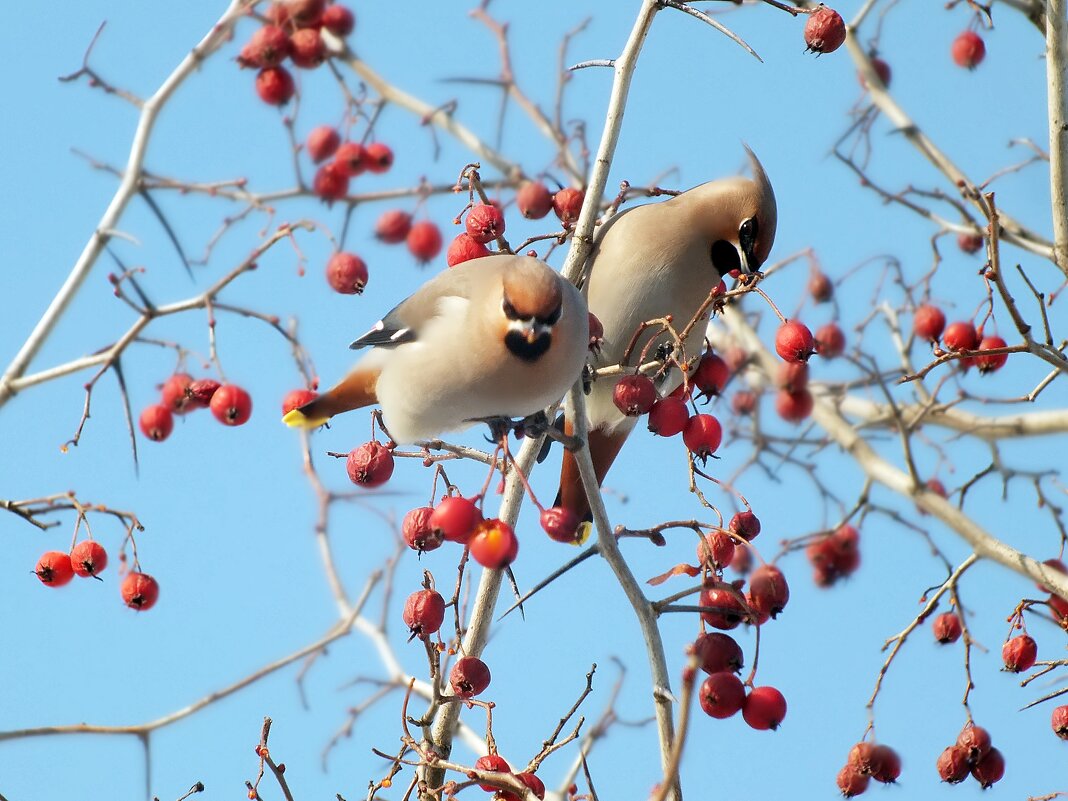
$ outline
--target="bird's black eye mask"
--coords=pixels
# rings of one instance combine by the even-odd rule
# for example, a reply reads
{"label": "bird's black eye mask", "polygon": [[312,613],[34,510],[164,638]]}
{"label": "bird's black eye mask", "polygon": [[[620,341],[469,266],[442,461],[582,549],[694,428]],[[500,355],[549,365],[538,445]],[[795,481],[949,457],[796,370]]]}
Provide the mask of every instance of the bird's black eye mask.
{"label": "bird's black eye mask", "polygon": [[537,323],[543,326],[553,326],[559,321],[562,311],[562,303],[558,305],[554,310],[544,317],[533,316],[523,316],[507,299],[502,299],[502,309],[507,319],[511,321],[525,321],[533,319]]}
{"label": "bird's black eye mask", "polygon": [[711,245],[710,258],[714,268],[720,276],[725,276],[733,270],[741,270],[741,265],[740,258],[736,247],[727,240],[718,240]]}

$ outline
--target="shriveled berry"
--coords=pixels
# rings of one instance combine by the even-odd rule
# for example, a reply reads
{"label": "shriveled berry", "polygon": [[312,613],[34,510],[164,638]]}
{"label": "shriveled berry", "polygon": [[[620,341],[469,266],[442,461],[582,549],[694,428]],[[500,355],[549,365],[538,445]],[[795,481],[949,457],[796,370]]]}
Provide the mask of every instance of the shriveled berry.
{"label": "shriveled berry", "polygon": [[743,652],[738,644],[731,636],[718,632],[703,632],[698,637],[693,646],[694,650],[699,662],[699,666],[705,673],[712,674],[723,672],[729,672],[736,673],[740,672],[744,664]]}
{"label": "shriveled berry", "polygon": [[936,767],[940,777],[943,781],[953,784],[959,783],[967,777],[970,770],[968,751],[957,744],[946,748],[938,758],[936,762]]}
{"label": "shriveled berry", "polygon": [[850,798],[864,793],[868,788],[870,781],[870,776],[865,774],[861,774],[850,764],[843,766],[837,775],[836,780],[837,785],[843,797]]}
{"label": "shriveled berry", "polygon": [[786,699],[779,690],[770,686],[755,687],[746,697],[742,710],[744,721],[752,728],[756,730],[773,730],[777,729],[785,717],[787,710]]}
{"label": "shriveled berry", "polygon": [[306,150],[312,161],[317,164],[334,155],[340,144],[340,137],[336,129],[329,125],[321,125],[313,129],[309,134],[306,141]]}
{"label": "shriveled berry", "polygon": [[785,607],[790,597],[788,584],[780,569],[773,565],[763,565],[755,570],[750,578],[750,588],[749,597],[751,606],[762,615],[767,615],[774,619]]}
{"label": "shriveled berry", "polygon": [[367,155],[364,146],[357,142],[348,141],[340,145],[335,154],[334,161],[340,171],[350,178],[359,176],[367,170]]}
{"label": "shriveled berry", "polygon": [[444,540],[443,534],[431,526],[430,518],[434,510],[432,507],[418,507],[407,512],[402,522],[402,535],[408,547],[421,553],[434,550],[441,546]]}
{"label": "shriveled berry", "polygon": [[[474,769],[482,771],[491,772],[510,773],[511,769],[506,760],[496,754],[490,754],[478,758],[474,764]],[[479,784],[480,788],[487,792],[496,792],[497,788],[491,785],[485,784]]]}
{"label": "shriveled berry", "polygon": [[969,763],[974,763],[987,753],[992,745],[991,737],[989,733],[984,727],[978,726],[973,723],[967,723],[962,729],[957,738],[956,745],[964,749]]}
{"label": "shriveled berry", "polygon": [[157,581],[150,575],[139,572],[133,572],[126,575],[120,586],[120,593],[125,605],[138,611],[146,611],[155,605],[158,599],[160,587]]}
{"label": "shriveled berry", "polygon": [[821,271],[816,270],[810,276],[808,284],[808,290],[814,301],[818,303],[822,303],[830,301],[834,293],[834,287],[833,283],[827,275]]}
{"label": "shriveled berry", "polygon": [[748,612],[736,593],[721,587],[704,589],[699,596],[699,605],[708,609],[701,612],[701,617],[706,623],[714,628],[722,630],[732,630],[749,618]]}
{"label": "shriveled berry", "polygon": [[557,191],[553,197],[552,206],[556,215],[565,226],[574,224],[578,219],[584,200],[585,194],[583,190],[571,188],[564,188]]}
{"label": "shriveled berry", "polygon": [[312,69],[321,65],[326,56],[326,47],[317,28],[302,28],[290,34],[291,49],[290,56],[293,63],[300,68]]}
{"label": "shriveled berry", "polygon": [[1051,716],[1051,725],[1054,732],[1060,739],[1068,740],[1068,705],[1063,705],[1053,709]]}
{"label": "shriveled berry", "polygon": [[349,177],[340,163],[335,161],[322,165],[315,174],[313,181],[313,192],[323,200],[330,202],[343,198],[347,195],[349,186]]}
{"label": "shriveled berry", "polygon": [[1003,778],[1005,771],[1005,762],[1002,754],[997,748],[993,747],[971,767],[971,774],[980,784],[983,789],[988,788]]}
{"label": "shriveled berry", "polygon": [[1005,669],[1014,673],[1020,673],[1031,669],[1037,658],[1037,643],[1028,635],[1024,634],[1010,639],[1003,645],[1002,654]]}
{"label": "shriveled berry", "polygon": [[506,226],[504,216],[501,210],[494,205],[478,204],[471,208],[465,220],[466,231],[472,240],[480,244],[485,244],[503,235]]}
{"label": "shriveled berry", "polygon": [[375,237],[384,243],[393,244],[404,242],[412,226],[412,220],[411,215],[402,210],[395,209],[384,212],[379,218],[375,226]]}
{"label": "shriveled berry", "polygon": [[395,461],[391,451],[379,442],[372,440],[352,450],[348,455],[346,462],[346,471],[351,481],[355,484],[368,488],[378,487],[387,482],[393,473]]}
{"label": "shriveled berry", "polygon": [[108,561],[107,553],[103,546],[95,540],[83,540],[75,545],[71,551],[69,557],[70,563],[74,573],[82,577],[89,577],[96,576],[106,568]]}
{"label": "shriveled berry", "polygon": [[444,620],[446,606],[443,598],[436,590],[424,589],[413,593],[407,598],[402,615],[405,624],[413,637],[425,639],[439,630]]}
{"label": "shriveled berry", "polygon": [[948,351],[973,350],[977,347],[979,340],[975,327],[971,322],[959,321],[950,324],[946,329],[943,336],[943,343]]}
{"label": "shriveled berry", "polygon": [[468,699],[480,694],[489,686],[491,679],[491,674],[487,665],[480,658],[467,656],[459,659],[452,668],[450,675],[450,685],[455,695],[463,699]]}
{"label": "shriveled berry", "polygon": [[290,53],[290,41],[288,35],[279,27],[272,25],[265,25],[257,30],[252,36],[247,44],[242,48],[239,60],[242,66],[261,68],[278,67]]}
{"label": "shriveled berry", "polygon": [[188,386],[188,393],[193,401],[203,407],[208,407],[212,398],[221,385],[220,382],[213,379],[199,379]]}
{"label": "shriveled berry", "polygon": [[194,410],[200,405],[191,397],[188,391],[194,379],[187,373],[176,373],[169,377],[163,384],[161,390],[161,403],[169,408],[173,413],[181,415]]}
{"label": "shriveled berry", "polygon": [[732,410],[737,414],[743,416],[749,416],[755,411],[758,400],[757,396],[754,392],[747,390],[743,390],[736,393],[732,398],[731,404]]}
{"label": "shriveled berry", "polygon": [[983,61],[986,52],[984,40],[974,31],[967,30],[959,34],[954,40],[951,47],[951,53],[953,60],[958,66],[971,70]]}
{"label": "shriveled berry", "polygon": [[[1008,357],[1008,353],[986,355],[979,355],[974,359],[980,373],[984,374],[997,371],[1007,362]],[[1003,348],[1007,346],[1006,340],[999,336],[993,335],[983,337],[978,346],[979,352]]]}
{"label": "shriveled berry", "polygon": [[717,570],[721,570],[730,564],[734,556],[735,548],[735,542],[731,536],[722,530],[714,530],[704,536],[697,546],[697,557],[700,564],[709,566]]}
{"label": "shriveled berry", "polygon": [[387,172],[391,167],[394,161],[394,154],[391,148],[383,142],[374,142],[366,146],[365,151],[367,168],[370,172],[378,174]]}
{"label": "shriveled berry", "polygon": [[284,4],[286,13],[286,18],[290,24],[298,28],[317,27],[321,25],[321,18],[326,5],[326,0],[285,0]]}
{"label": "shriveled berry", "polygon": [[613,402],[620,412],[628,416],[639,416],[649,412],[658,399],[655,387],[651,379],[642,374],[626,375],[617,382],[613,391]]}
{"label": "shriveled berry", "polygon": [[264,69],[258,73],[255,83],[257,93],[263,102],[273,105],[283,105],[289,102],[295,92],[295,85],[291,74],[283,67],[277,66]]}
{"label": "shriveled berry", "polygon": [[826,324],[818,329],[814,336],[816,353],[824,358],[831,359],[837,358],[844,352],[846,344],[845,336],[842,329],[834,322]]}
{"label": "shriveled berry", "polygon": [[820,54],[832,52],[840,47],[846,37],[846,27],[844,21],[839,13],[828,7],[821,4],[810,15],[804,27],[804,37],[808,50]]}
{"label": "shriveled berry", "polygon": [[543,529],[550,538],[558,542],[571,543],[575,541],[578,528],[581,522],[578,516],[572,510],[558,506],[545,509],[540,516],[540,523]]}
{"label": "shriveled berry", "polygon": [[734,571],[742,575],[747,574],[751,568],[752,562],[752,550],[747,546],[743,544],[736,544],[734,556],[730,564],[730,568]]}
{"label": "shriveled berry", "polygon": [[648,422],[649,431],[657,435],[667,437],[675,436],[684,430],[690,415],[685,403],[677,398],[667,397],[656,402],[649,411]]}
{"label": "shriveled berry", "polygon": [[34,571],[40,581],[47,586],[56,587],[65,585],[71,581],[74,575],[71,559],[68,553],[57,551],[50,551],[43,554],[37,562]]}
{"label": "shriveled berry", "polygon": [[847,764],[851,766],[862,775],[871,775],[882,769],[882,754],[875,743],[864,741],[856,743],[851,749],[847,757]]}
{"label": "shriveled berry", "polygon": [[777,331],[775,343],[776,351],[786,362],[797,362],[806,361],[814,351],[814,339],[809,329],[803,324],[797,321],[789,321],[782,324]]}
{"label": "shriveled berry", "polygon": [[715,353],[706,352],[702,357],[689,381],[697,388],[700,395],[709,398],[720,395],[728,381],[730,376],[730,369],[725,361]]}
{"label": "shriveled berry", "polygon": [[876,744],[871,760],[873,765],[872,778],[884,784],[894,783],[899,778],[902,766],[900,757],[895,750],[886,745]]}
{"label": "shriveled berry", "polygon": [[925,340],[936,341],[941,337],[946,324],[945,316],[939,308],[928,304],[924,304],[917,308],[913,320],[913,328],[916,335]]}
{"label": "shriveled berry", "polygon": [[434,510],[429,520],[430,527],[441,534],[443,539],[466,544],[477,526],[483,519],[482,513],[472,499],[456,496],[451,496],[442,500]]}
{"label": "shriveled berry", "polygon": [[722,428],[719,422],[714,416],[707,414],[697,414],[688,420],[683,431],[683,442],[696,459],[705,460],[717,450],[722,440]]}
{"label": "shriveled berry", "polygon": [[541,181],[532,181],[522,185],[516,194],[516,202],[519,212],[527,219],[543,219],[553,207],[553,196]]}
{"label": "shriveled berry", "polygon": [[983,248],[984,242],[983,236],[979,234],[960,233],[957,237],[957,243],[959,248],[964,252],[970,254],[974,254]]}
{"label": "shriveled berry", "polygon": [[326,7],[320,17],[322,26],[338,37],[345,37],[353,32],[355,25],[355,17],[352,11],[342,4],[335,3]]}
{"label": "shriveled berry", "polygon": [[173,416],[169,407],[161,404],[156,404],[143,409],[139,419],[139,426],[143,434],[148,438],[157,442],[165,440],[172,433],[174,424]]}
{"label": "shriveled berry", "polygon": [[962,633],[962,624],[959,617],[956,613],[948,612],[937,616],[932,623],[932,628],[936,641],[942,644],[947,644],[955,642],[959,639]]}
{"label": "shriveled berry", "polygon": [[[528,772],[524,772],[516,774],[516,778],[528,788],[537,799],[544,799],[545,795],[545,788],[544,784],[535,774]],[[521,800],[511,797],[509,798],[503,798],[502,801],[519,801]],[[505,792],[505,796],[512,796]]]}
{"label": "shriveled berry", "polygon": [[761,530],[761,524],[759,518],[750,510],[744,510],[733,515],[728,524],[728,529],[737,536],[747,541],[751,541],[757,537]]}
{"label": "shriveled berry", "polygon": [[518,554],[519,544],[513,528],[507,522],[497,519],[485,520],[477,525],[468,542],[471,557],[482,566],[491,569],[502,569],[513,562]]}
{"label": "shriveled berry", "polygon": [[252,400],[250,396],[244,389],[232,384],[221,385],[213,394],[210,403],[210,409],[217,420],[225,425],[232,426],[240,426],[249,420],[252,410]]}
{"label": "shriveled berry", "polygon": [[702,710],[711,717],[719,719],[729,718],[742,709],[745,701],[745,689],[741,681],[733,672],[719,672],[708,676],[701,685],[699,692],[699,700]]}
{"label": "shriveled berry", "polygon": [[437,256],[440,252],[443,244],[441,232],[437,225],[430,221],[421,221],[412,225],[406,237],[407,248],[422,263],[428,262]]}
{"label": "shriveled berry", "polygon": [[369,277],[368,270],[365,262],[358,255],[348,252],[338,252],[331,256],[326,266],[326,276],[328,284],[337,292],[341,294],[362,294]]}
{"label": "shriveled berry", "polygon": [[483,244],[477,242],[464,232],[456,236],[449,246],[446,253],[446,262],[449,267],[474,259],[491,255],[490,249]]}
{"label": "shriveled berry", "polygon": [[282,402],[282,414],[284,415],[293,410],[301,407],[309,403],[318,397],[318,393],[312,390],[306,389],[296,389],[287,393]]}
{"label": "shriveled berry", "polygon": [[809,371],[808,364],[804,362],[783,362],[778,365],[776,379],[776,383],[781,389],[792,393],[806,390],[809,382]]}

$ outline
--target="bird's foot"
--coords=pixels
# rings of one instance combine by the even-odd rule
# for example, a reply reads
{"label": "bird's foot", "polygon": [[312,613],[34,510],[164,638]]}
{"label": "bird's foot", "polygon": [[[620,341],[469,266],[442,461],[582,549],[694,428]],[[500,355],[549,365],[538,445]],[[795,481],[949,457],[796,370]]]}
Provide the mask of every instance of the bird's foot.
{"label": "bird's foot", "polygon": [[488,442],[495,445],[500,444],[505,437],[520,424],[511,418],[504,416],[489,416],[485,417],[469,418],[464,420],[464,422],[475,423],[484,423],[490,428],[490,436],[486,438]]}
{"label": "bird's foot", "polygon": [[582,440],[577,437],[565,434],[562,429],[562,417],[560,421],[560,426],[550,423],[544,412],[539,412],[522,420],[517,430],[521,430],[527,437],[536,437],[544,434],[550,440],[558,442],[570,451],[578,451],[582,446]]}

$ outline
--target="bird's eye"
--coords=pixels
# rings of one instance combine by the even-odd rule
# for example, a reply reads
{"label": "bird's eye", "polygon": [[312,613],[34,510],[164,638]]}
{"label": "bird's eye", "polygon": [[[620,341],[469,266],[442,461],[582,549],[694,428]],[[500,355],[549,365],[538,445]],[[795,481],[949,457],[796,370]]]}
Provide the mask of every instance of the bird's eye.
{"label": "bird's eye", "polygon": [[522,319],[520,314],[510,302],[506,298],[502,300],[502,311],[509,320],[517,320]]}
{"label": "bird's eye", "polygon": [[535,318],[538,323],[545,326],[553,326],[559,321],[562,311],[562,304],[556,307],[549,315],[542,317],[537,317]]}
{"label": "bird's eye", "polygon": [[740,243],[744,245],[747,242],[751,243],[755,241],[759,233],[759,226],[757,218],[748,218],[741,223],[739,230],[739,235]]}

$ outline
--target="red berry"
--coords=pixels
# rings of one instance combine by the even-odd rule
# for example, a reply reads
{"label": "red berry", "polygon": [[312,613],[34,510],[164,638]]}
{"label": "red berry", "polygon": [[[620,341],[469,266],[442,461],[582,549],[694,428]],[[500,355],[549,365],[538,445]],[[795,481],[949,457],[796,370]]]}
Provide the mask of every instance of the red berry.
{"label": "red berry", "polygon": [[390,147],[383,143],[379,142],[375,142],[366,146],[365,151],[367,169],[376,174],[384,173],[389,170],[394,161],[394,154]]}
{"label": "red berry", "polygon": [[702,591],[699,598],[699,606],[708,607],[706,611],[701,612],[701,617],[708,625],[721,630],[732,630],[749,618],[748,612],[736,593],[721,587],[714,587]]}
{"label": "red berry", "polygon": [[782,362],[778,366],[776,379],[778,386],[787,392],[794,393],[806,390],[809,382],[809,371],[808,364],[804,362]]}
{"label": "red berry", "polygon": [[219,422],[229,426],[240,426],[249,420],[252,410],[252,401],[250,395],[243,389],[235,385],[226,384],[221,386],[213,393],[210,404],[211,412]]}
{"label": "red berry", "polygon": [[731,404],[733,410],[736,414],[744,416],[750,415],[755,411],[758,399],[755,393],[747,390],[743,390],[738,392],[733,396]]}
{"label": "red berry", "polygon": [[420,553],[435,550],[440,547],[444,540],[442,533],[431,526],[430,519],[434,509],[430,507],[419,507],[409,511],[405,516],[402,523],[402,535],[405,541],[410,548]]}
{"label": "red berry", "polygon": [[175,414],[186,414],[200,405],[192,398],[188,391],[193,381],[192,377],[185,373],[176,373],[168,378],[161,387],[161,403]]}
{"label": "red berry", "polygon": [[965,321],[951,323],[946,329],[943,336],[943,344],[949,351],[974,350],[977,346],[979,341],[977,332],[973,324]]}
{"label": "red berry", "polygon": [[265,68],[258,73],[255,84],[257,93],[264,102],[273,105],[284,105],[292,98],[295,92],[295,85],[291,75],[283,66]]}
{"label": "red berry", "polygon": [[[980,373],[984,374],[997,371],[1007,362],[1008,356],[1007,352],[998,354],[986,355],[980,355],[975,358],[976,364]],[[1003,348],[1007,346],[1006,341],[999,336],[987,336],[982,339],[978,346],[978,351],[983,351]]]}
{"label": "red berry", "polygon": [[752,728],[756,730],[776,730],[786,716],[787,704],[783,695],[776,688],[768,686],[754,687],[746,698],[742,710],[744,720]]}
{"label": "red berry", "polygon": [[[516,778],[528,788],[539,799],[544,799],[545,795],[545,785],[534,773],[525,772],[516,774]],[[502,801],[522,801],[509,793],[504,793],[502,797]]]}
{"label": "red berry", "polygon": [[188,394],[194,402],[203,407],[208,407],[213,396],[221,384],[213,379],[199,379],[188,386]]}
{"label": "red berry", "polygon": [[361,175],[367,168],[367,158],[365,148],[359,143],[350,141],[340,145],[335,154],[335,163],[340,171],[349,178]]}
{"label": "red berry", "polygon": [[585,195],[583,190],[571,188],[564,188],[557,191],[553,197],[552,206],[556,215],[565,226],[573,224],[577,221],[582,207]]}
{"label": "red berry", "polygon": [[815,403],[809,390],[805,389],[798,392],[788,392],[782,389],[776,395],[776,410],[780,417],[788,422],[798,423],[810,416]]}
{"label": "red berry", "polygon": [[617,382],[613,391],[613,402],[619,411],[628,416],[638,416],[648,413],[657,401],[657,395],[655,386],[650,378],[640,374],[624,376]]}
{"label": "red berry", "polygon": [[574,543],[580,521],[579,517],[572,511],[564,507],[551,507],[541,512],[540,523],[543,529],[552,540],[559,542]]}
{"label": "red berry", "polygon": [[[1062,560],[1054,558],[1043,560],[1043,565],[1056,571],[1062,573],[1068,573],[1068,568]],[[1040,591],[1049,593],[1052,592],[1052,588],[1042,584],[1036,584],[1036,586]]]}
{"label": "red berry", "polygon": [[459,233],[450,244],[446,253],[446,262],[449,267],[474,259],[491,255],[491,251],[483,244],[477,242],[466,233]]}
{"label": "red berry", "polygon": [[106,551],[96,540],[84,540],[74,546],[69,555],[69,560],[74,573],[82,577],[96,576],[106,568],[108,559]]}
{"label": "red berry", "polygon": [[847,764],[838,773],[836,779],[837,786],[844,797],[849,798],[862,794],[866,791],[870,782],[870,777],[865,774],[861,774],[851,765]]}
{"label": "red berry", "polygon": [[982,235],[976,234],[960,233],[957,237],[957,243],[959,248],[966,253],[973,254],[979,251],[984,246],[984,239]]}
{"label": "red berry", "polygon": [[872,778],[884,784],[895,783],[901,772],[901,760],[896,751],[888,746],[880,744],[875,746],[872,761],[874,768],[872,772]]}
{"label": "red berry", "polygon": [[932,624],[932,629],[936,640],[942,644],[947,644],[955,642],[959,639],[962,633],[962,624],[958,615],[952,612],[948,612],[939,615],[935,618]]}
{"label": "red berry", "polygon": [[752,552],[750,548],[743,544],[736,544],[734,556],[730,564],[730,568],[737,573],[744,575],[748,573],[752,564]]}
{"label": "red berry", "polygon": [[777,353],[787,362],[797,362],[806,361],[814,351],[814,339],[809,329],[802,323],[795,321],[789,321],[782,324],[777,331],[775,345]]}
{"label": "red berry", "polygon": [[471,556],[482,566],[491,569],[502,569],[514,561],[518,552],[519,544],[513,528],[507,522],[497,519],[490,519],[482,522],[476,527],[468,542]]}
{"label": "red berry", "polygon": [[973,31],[968,30],[963,32],[956,37],[951,46],[951,54],[954,62],[959,66],[971,70],[983,61],[985,54],[985,44],[981,37]]}
{"label": "red berry", "polygon": [[913,327],[916,335],[923,339],[936,342],[941,336],[946,324],[946,320],[942,311],[937,307],[925,304],[918,307],[914,315]]}
{"label": "red berry", "polygon": [[821,4],[810,15],[805,25],[804,36],[808,50],[819,54],[832,52],[840,47],[846,37],[846,29],[845,24],[840,14],[832,9]]}
{"label": "red berry", "polygon": [[684,382],[678,385],[666,396],[678,400],[685,402],[690,399],[694,388],[692,383]]}
{"label": "red berry", "polygon": [[736,641],[728,635],[718,632],[704,632],[699,635],[693,646],[694,652],[700,663],[700,668],[705,672],[711,674],[722,672],[739,673],[744,663],[742,650]]}
{"label": "red berry", "polygon": [[667,437],[675,436],[683,431],[689,418],[689,412],[685,403],[677,398],[667,397],[656,402],[649,411],[648,422],[649,430],[657,435]]}
{"label": "red berry", "polygon": [[375,224],[375,237],[381,241],[390,244],[397,244],[405,241],[412,226],[412,216],[403,210],[391,210],[383,213]]}
{"label": "red berry", "polygon": [[72,580],[74,574],[70,554],[58,551],[50,551],[43,554],[36,564],[34,571],[41,582],[46,585],[56,587],[65,585]]}
{"label": "red berry", "polygon": [[266,25],[257,30],[242,49],[239,61],[244,66],[260,68],[278,67],[290,53],[290,41],[285,31],[275,25]]}
{"label": "red berry", "polygon": [[524,183],[518,191],[516,197],[517,206],[521,214],[528,219],[543,219],[553,207],[553,197],[544,184],[538,181]]}
{"label": "red berry", "polygon": [[355,17],[352,11],[344,5],[336,3],[328,6],[321,14],[321,25],[339,38],[347,36],[355,29]]}
{"label": "red berry", "polygon": [[711,352],[706,352],[702,357],[696,369],[690,379],[691,383],[696,387],[701,395],[710,398],[721,394],[730,376],[730,369],[725,361],[717,355]]}
{"label": "red berry", "polygon": [[442,538],[449,541],[458,542],[466,545],[478,524],[482,522],[483,516],[477,505],[472,500],[458,496],[451,496],[442,500],[434,510],[429,519],[429,524],[434,531],[439,532]]}
{"label": "red berry", "polygon": [[394,458],[391,451],[379,442],[372,440],[354,449],[347,455],[346,468],[348,476],[353,483],[368,488],[374,488],[380,486],[388,481],[394,470]]}
{"label": "red berry", "polygon": [[750,510],[745,510],[734,514],[728,524],[728,529],[737,536],[747,541],[751,541],[757,537],[761,530],[761,524],[759,518]]}
{"label": "red berry", "polygon": [[780,569],[773,565],[763,565],[755,570],[750,578],[749,604],[758,612],[774,619],[785,607],[790,597],[788,584]]}
{"label": "red berry", "polygon": [[[510,773],[511,770],[507,762],[503,758],[496,754],[490,754],[478,758],[474,764],[474,769],[482,771],[491,772]],[[497,792],[497,788],[491,785],[485,784],[480,784],[479,787],[487,792]]]}
{"label": "red berry", "polygon": [[462,657],[454,665],[450,674],[450,684],[455,695],[463,699],[468,699],[480,694],[489,686],[491,679],[491,672],[484,662],[476,657]]}
{"label": "red berry", "polygon": [[313,192],[322,199],[331,202],[343,198],[347,195],[349,186],[349,177],[340,163],[334,161],[320,167],[313,180]]}
{"label": "red berry", "polygon": [[326,47],[317,28],[301,28],[290,35],[291,49],[290,55],[294,64],[300,68],[311,69],[320,66],[326,57]]}
{"label": "red berry", "polygon": [[955,745],[946,748],[938,758],[936,763],[936,767],[940,776],[943,781],[953,784],[963,781],[967,776],[970,769],[968,753],[966,749]]}
{"label": "red berry", "polygon": [[1037,658],[1037,645],[1034,639],[1025,634],[1010,639],[1003,645],[1002,654],[1005,669],[1014,673],[1020,673],[1031,669]]}
{"label": "red berry", "polygon": [[734,556],[735,548],[735,542],[731,536],[722,530],[714,530],[708,534],[698,543],[697,550],[698,562],[703,565],[708,565],[714,569],[721,570],[730,564]]}
{"label": "red berry", "polygon": [[[882,59],[876,56],[871,56],[871,64],[873,69],[879,78],[884,88],[889,88],[892,72],[888,63]],[[858,74],[858,78],[863,88],[868,89],[867,81]]]}
{"label": "red berry", "polygon": [[436,257],[440,252],[442,245],[442,235],[437,225],[429,221],[422,221],[412,225],[406,238],[408,249],[420,262],[425,263]]}
{"label": "red berry", "polygon": [[1048,603],[1055,623],[1068,631],[1068,600],[1060,596],[1051,594],[1048,599]]}
{"label": "red berry", "polygon": [[1062,705],[1054,709],[1051,716],[1051,725],[1055,734],[1062,739],[1068,740],[1068,705]]}
{"label": "red berry", "polygon": [[968,723],[962,729],[957,738],[956,746],[963,748],[968,762],[974,763],[986,754],[991,748],[991,736],[985,728],[978,726],[973,723]]}
{"label": "red berry", "polygon": [[172,433],[174,422],[170,408],[161,404],[156,404],[143,409],[139,419],[139,426],[143,434],[150,439],[157,442],[165,440]]}
{"label": "red berry", "polygon": [[815,349],[817,354],[824,358],[833,359],[839,356],[844,352],[846,344],[845,335],[839,326],[834,323],[827,323],[815,332]]}
{"label": "red berry", "polygon": [[726,672],[719,672],[708,676],[701,685],[699,695],[699,700],[702,710],[711,717],[719,719],[729,718],[742,709],[745,701],[745,690],[741,681],[734,673]]}
{"label": "red berry", "polygon": [[833,297],[834,291],[834,286],[828,276],[820,271],[815,271],[810,276],[808,284],[808,290],[815,302],[820,303],[828,302]]}
{"label": "red berry", "polygon": [[298,28],[317,27],[321,24],[321,19],[327,0],[285,0],[286,19]]}
{"label": "red berry", "polygon": [[997,748],[993,747],[971,767],[971,775],[978,781],[983,789],[988,788],[1003,778],[1005,771],[1005,763],[1003,755]]}
{"label": "red berry", "polygon": [[125,605],[138,611],[146,611],[156,604],[159,594],[159,584],[151,575],[139,572],[133,572],[126,575],[120,586],[120,592]]}
{"label": "red berry", "polygon": [[330,157],[337,151],[340,144],[340,137],[334,126],[322,125],[313,129],[309,134],[306,141],[306,150],[313,162],[317,164]]}
{"label": "red berry", "polygon": [[852,747],[847,757],[847,764],[856,770],[859,774],[867,776],[875,772],[876,768],[881,768],[880,756],[875,744],[871,742],[861,741]]}
{"label": "red berry", "polygon": [[287,393],[282,402],[282,414],[284,415],[293,410],[301,407],[314,400],[318,397],[318,393],[312,390],[306,389],[296,389]]}
{"label": "red berry", "polygon": [[348,252],[338,252],[331,256],[326,266],[326,276],[328,284],[337,292],[341,294],[361,294],[369,278],[367,266],[359,256]]}
{"label": "red berry", "polygon": [[604,331],[603,325],[597,316],[590,312],[588,314],[589,342],[589,350],[597,352],[603,343]]}
{"label": "red berry", "polygon": [[694,457],[704,461],[717,450],[722,440],[722,429],[720,424],[714,416],[707,414],[699,414],[690,418],[687,422],[683,432],[683,439],[684,443]]}
{"label": "red berry", "polygon": [[943,499],[947,498],[947,492],[943,483],[938,478],[930,478],[925,484],[926,488]]}
{"label": "red berry", "polygon": [[403,612],[403,620],[413,637],[425,639],[439,630],[444,620],[446,607],[445,602],[441,595],[434,590],[424,589],[413,593],[407,598]]}
{"label": "red berry", "polygon": [[476,243],[485,244],[503,235],[506,226],[503,214],[495,205],[479,204],[472,207],[465,220],[466,232]]}

